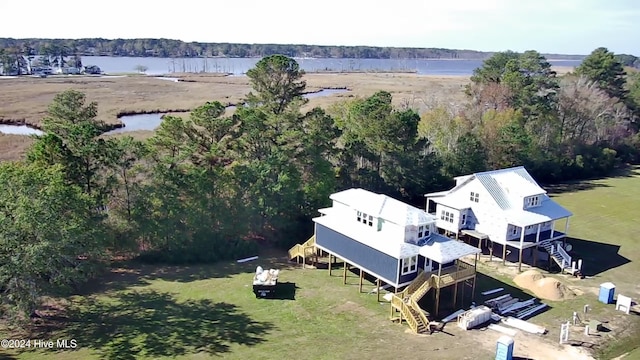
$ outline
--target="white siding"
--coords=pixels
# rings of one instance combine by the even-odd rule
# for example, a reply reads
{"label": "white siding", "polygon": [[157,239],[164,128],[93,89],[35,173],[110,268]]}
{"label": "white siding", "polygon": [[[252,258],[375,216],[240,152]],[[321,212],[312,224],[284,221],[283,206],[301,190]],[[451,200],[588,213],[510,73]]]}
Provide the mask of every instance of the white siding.
{"label": "white siding", "polygon": [[[460,213],[458,210],[454,209],[438,204],[436,210],[436,214],[437,218],[436,223],[439,228],[453,232],[457,233],[459,229],[458,225],[460,221]],[[442,213],[443,211],[450,214],[453,214],[453,223],[442,219]]]}

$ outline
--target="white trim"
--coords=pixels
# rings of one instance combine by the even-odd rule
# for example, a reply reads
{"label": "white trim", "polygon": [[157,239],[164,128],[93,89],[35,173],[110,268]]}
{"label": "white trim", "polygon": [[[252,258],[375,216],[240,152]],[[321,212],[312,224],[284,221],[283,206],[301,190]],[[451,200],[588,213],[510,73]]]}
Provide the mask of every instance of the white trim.
{"label": "white trim", "polygon": [[[399,287],[393,285],[397,284],[397,281],[395,282],[389,280],[381,276],[375,272],[368,269],[334,252],[330,251],[322,246],[316,243],[316,247],[346,261],[348,263],[354,265],[363,270],[371,275],[373,275],[389,284],[395,287]],[[397,270],[396,268],[396,273],[400,273]]]}
{"label": "white trim", "polygon": [[[415,256],[412,256],[400,259],[401,263],[401,268],[400,275],[403,276],[412,274],[417,272],[418,270],[418,255],[413,255]],[[407,266],[407,271],[405,271],[405,266],[405,265],[409,265]],[[406,259],[407,261],[408,259],[408,264],[405,264]],[[414,268],[412,271],[412,266],[412,264]]]}

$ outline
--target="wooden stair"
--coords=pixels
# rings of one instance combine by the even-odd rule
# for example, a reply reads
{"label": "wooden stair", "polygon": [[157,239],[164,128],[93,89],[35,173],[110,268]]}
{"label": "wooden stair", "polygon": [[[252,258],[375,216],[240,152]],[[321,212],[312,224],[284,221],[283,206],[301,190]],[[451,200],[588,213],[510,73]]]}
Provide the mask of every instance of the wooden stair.
{"label": "wooden stair", "polygon": [[404,318],[407,322],[410,328],[416,333],[420,334],[429,332],[432,333],[432,324],[423,310],[419,307],[418,302],[434,285],[435,276],[423,272],[419,272],[421,273],[401,292],[392,296],[391,303],[392,308],[401,312],[401,319]]}
{"label": "wooden stair", "polygon": [[570,274],[574,274],[574,269],[572,269],[572,265],[571,258],[566,259],[561,252],[561,250],[554,246],[553,242],[548,240],[540,243],[539,242],[539,246],[543,247],[550,257],[560,268],[562,272],[566,272]]}
{"label": "wooden stair", "polygon": [[312,256],[316,255],[315,234],[302,244],[297,244],[290,248],[288,252],[289,259],[294,260],[292,259],[302,258],[303,262],[303,266],[306,262],[306,259]]}

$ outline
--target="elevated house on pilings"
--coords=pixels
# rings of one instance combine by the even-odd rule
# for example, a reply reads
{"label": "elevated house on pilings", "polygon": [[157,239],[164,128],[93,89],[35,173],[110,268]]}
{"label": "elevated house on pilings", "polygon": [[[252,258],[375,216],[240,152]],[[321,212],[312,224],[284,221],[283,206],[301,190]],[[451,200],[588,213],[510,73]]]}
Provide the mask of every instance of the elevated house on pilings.
{"label": "elevated house on pilings", "polygon": [[436,218],[425,211],[384,195],[374,193],[361,189],[349,189],[331,195],[332,207],[319,210],[321,216],[313,219],[315,226],[313,241],[315,248],[329,255],[329,271],[338,258],[344,262],[344,283],[348,266],[356,267],[360,273],[360,291],[364,273],[376,279],[378,291],[382,282],[395,289],[391,302],[392,319],[398,312],[401,322],[404,318],[415,332],[431,331],[433,322],[428,319],[432,316],[421,309],[418,303],[430,290],[435,292],[435,316],[438,316],[442,288],[452,287],[454,307],[457,299],[459,288],[471,287],[471,295],[475,290],[477,248],[436,233]]}
{"label": "elevated house on pilings", "polygon": [[436,226],[440,231],[470,240],[477,239],[479,249],[485,243],[492,257],[495,243],[501,245],[503,265],[507,256],[507,248],[511,248],[518,252],[518,271],[522,268],[523,252],[529,252],[536,267],[538,248],[543,249],[550,263],[557,263],[562,271],[574,274],[579,271],[579,267],[566,250],[565,241],[572,213],[551,199],[526,170],[523,166],[461,176],[455,178],[456,184],[451,190],[436,193],[426,194],[426,210],[437,217]]}

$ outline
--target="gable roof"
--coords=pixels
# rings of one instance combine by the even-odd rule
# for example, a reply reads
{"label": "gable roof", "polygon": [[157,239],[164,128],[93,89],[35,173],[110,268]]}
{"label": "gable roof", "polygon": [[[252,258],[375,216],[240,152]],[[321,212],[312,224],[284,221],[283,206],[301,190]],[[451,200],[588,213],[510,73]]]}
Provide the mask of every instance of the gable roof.
{"label": "gable roof", "polygon": [[[468,208],[470,203],[466,197],[450,196],[464,187],[476,178],[498,207],[503,210],[505,215],[512,223],[526,225],[554,220],[573,215],[567,210],[548,197],[545,190],[541,188],[538,184],[523,166],[515,167],[478,173],[456,177],[457,185],[444,196],[434,199],[437,203],[458,209]],[[532,208],[523,209],[522,198],[540,194],[540,206]]]}
{"label": "gable roof", "polygon": [[359,188],[354,188],[335,193],[330,196],[330,199],[346,205],[364,213],[377,217],[401,226],[410,225],[426,224],[435,221],[435,217],[427,213],[423,210],[410,205],[385,195],[375,193]]}
{"label": "gable roof", "polygon": [[466,178],[449,192],[452,193],[461,188],[474,179],[478,180],[500,208],[504,210],[508,210],[514,208],[521,208],[520,200],[523,197],[535,195],[546,194],[546,191],[540,187],[523,166],[496,170],[477,173],[459,178]]}

